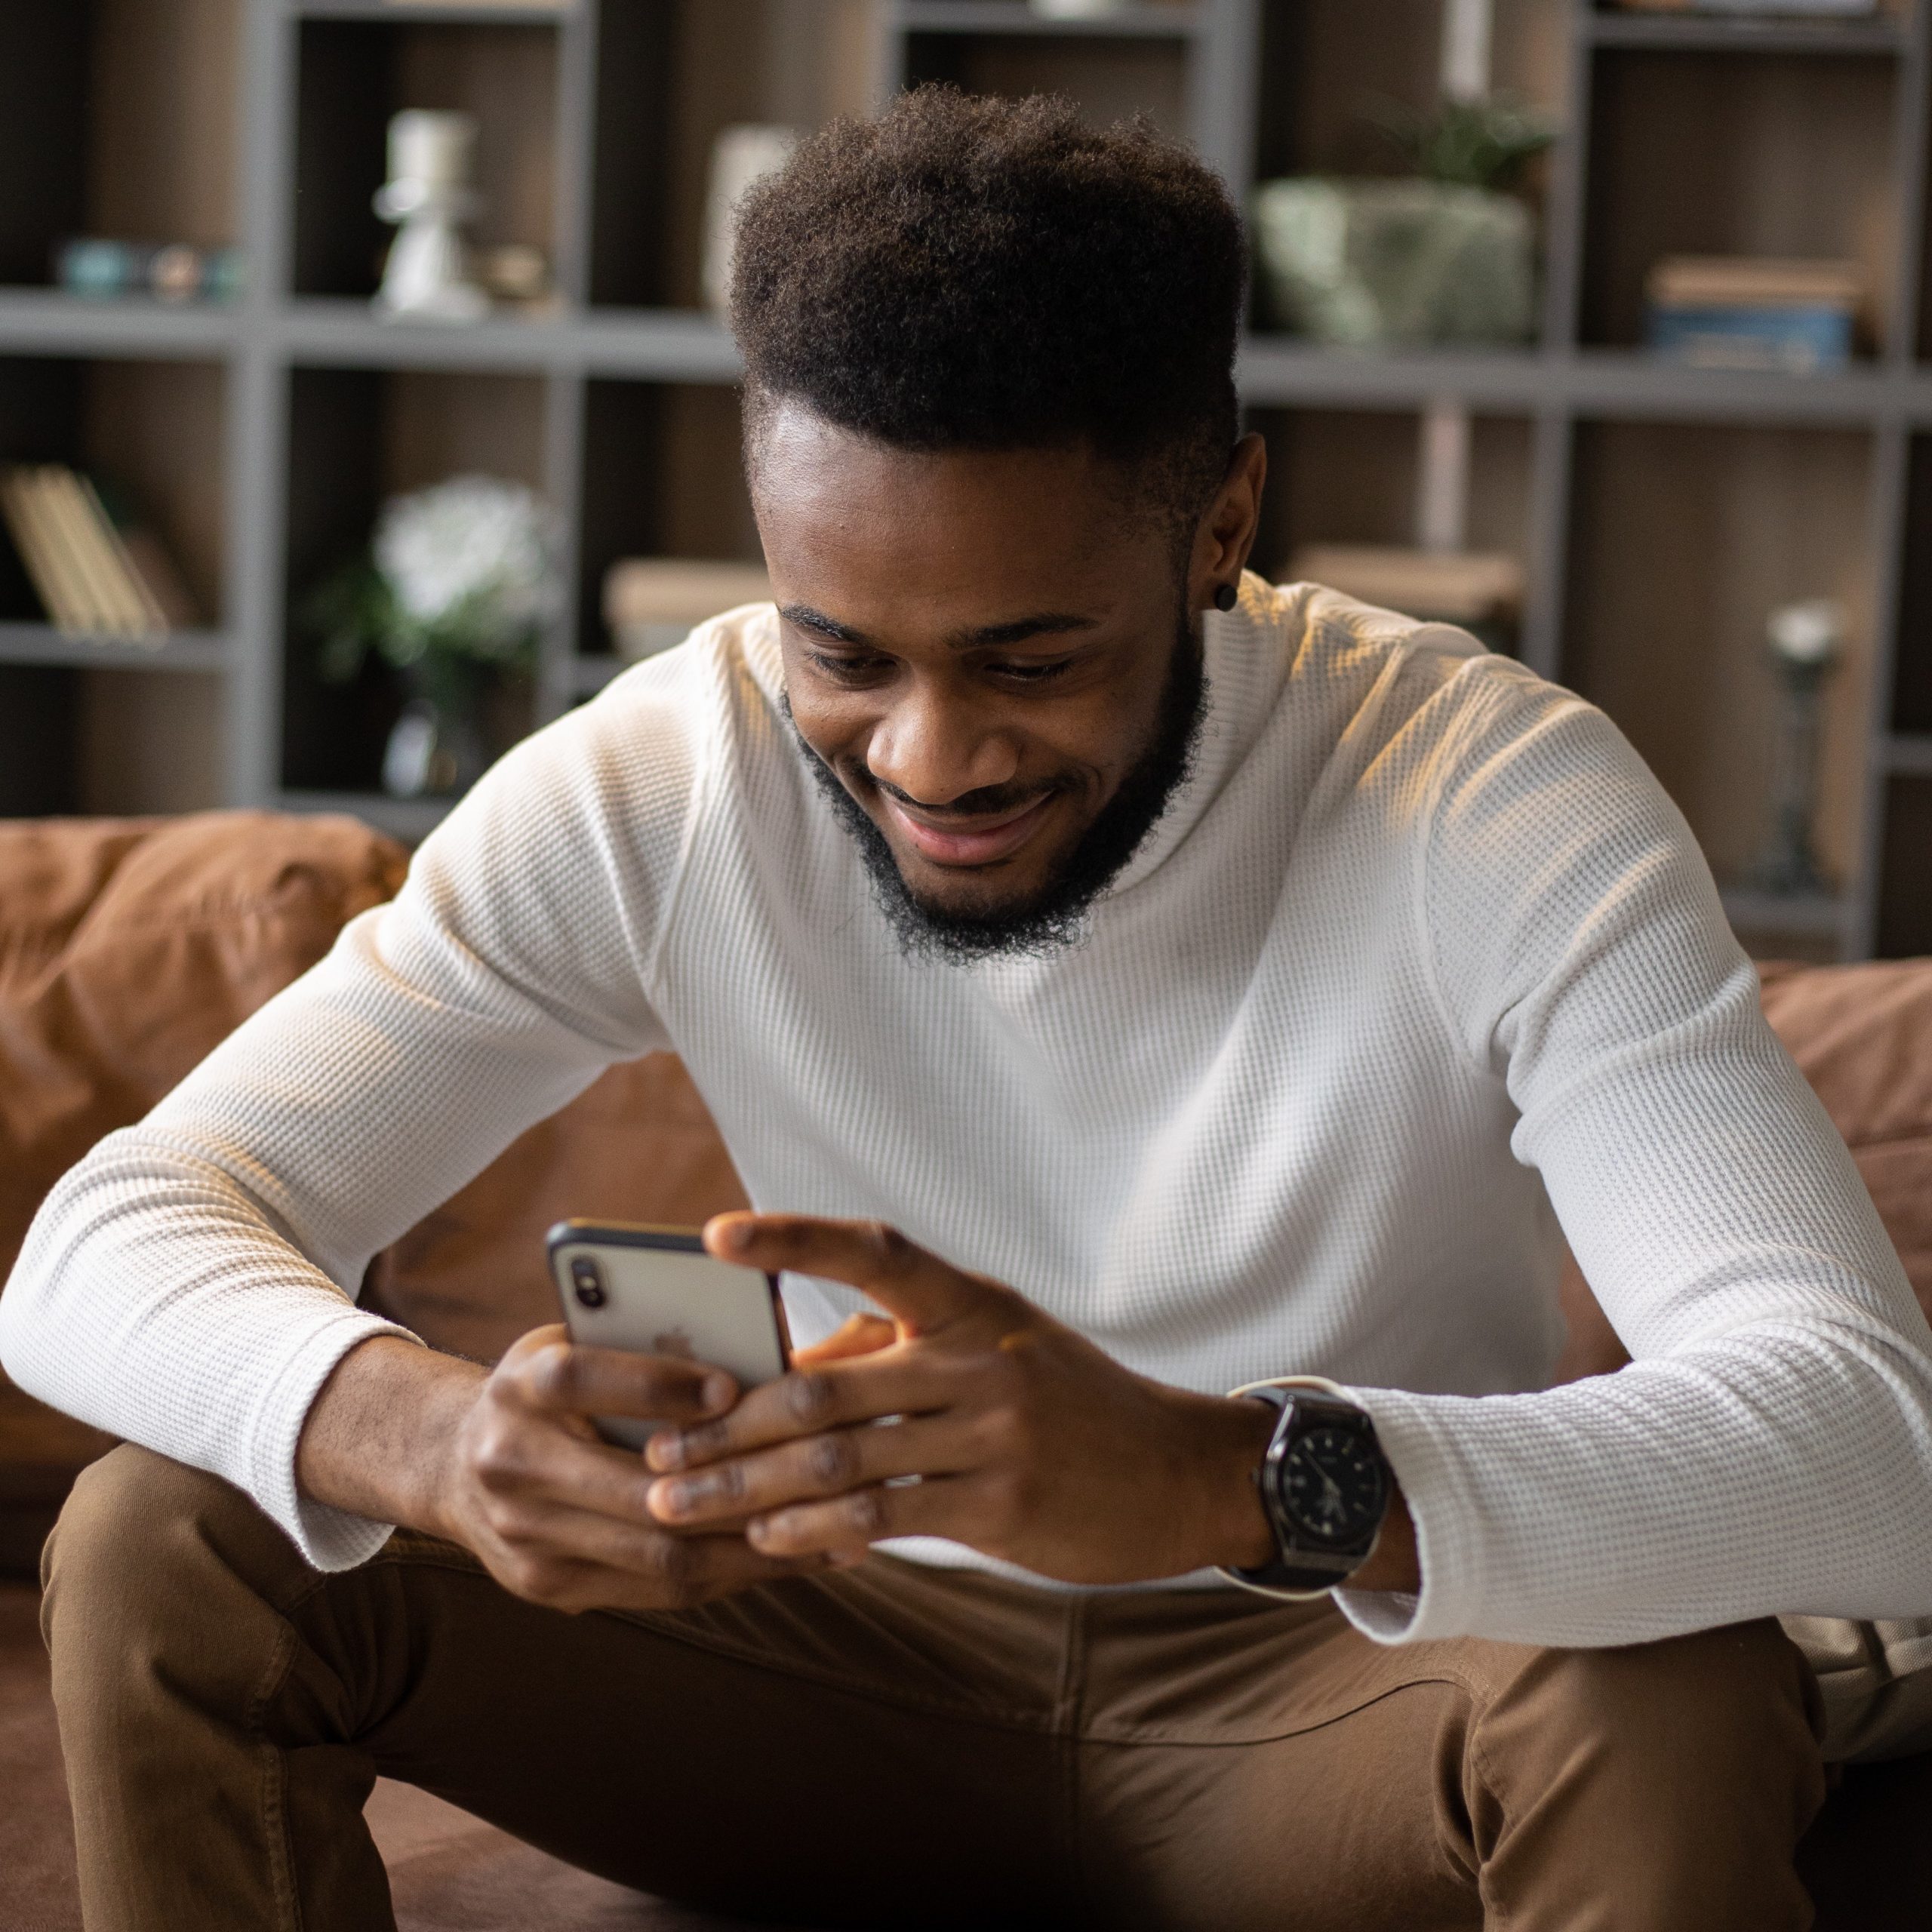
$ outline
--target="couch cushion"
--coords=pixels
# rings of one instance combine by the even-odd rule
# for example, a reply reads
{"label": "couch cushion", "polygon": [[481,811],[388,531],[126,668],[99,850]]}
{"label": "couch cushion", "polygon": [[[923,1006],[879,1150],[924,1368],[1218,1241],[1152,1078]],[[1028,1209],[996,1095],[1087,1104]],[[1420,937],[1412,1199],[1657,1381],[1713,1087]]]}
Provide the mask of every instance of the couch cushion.
{"label": "couch cushion", "polygon": [[557,1220],[571,1217],[693,1226],[713,1214],[747,1204],[742,1185],[701,1099],[675,1057],[661,1054],[611,1068],[566,1109],[526,1132],[472,1182],[374,1261],[362,1297],[440,1348],[493,1362],[517,1336],[558,1315],[544,1255],[543,1235]]}
{"label": "couch cushion", "polygon": [[1915,959],[1824,969],[1767,968],[1763,1000],[1767,1016],[1830,1113],[1853,1153],[1922,1305],[1932,1313],[1932,960]]}
{"label": "couch cushion", "polygon": [[[0,822],[0,1281],[11,1268],[34,1211],[53,1182],[104,1134],[140,1117],[242,1019],[321,957],[346,919],[393,895],[407,866],[402,848],[349,818],[223,812],[167,820]],[[76,1469],[106,1446],[106,1439],[30,1401],[0,1377],[0,1568],[30,1571],[35,1549]]]}

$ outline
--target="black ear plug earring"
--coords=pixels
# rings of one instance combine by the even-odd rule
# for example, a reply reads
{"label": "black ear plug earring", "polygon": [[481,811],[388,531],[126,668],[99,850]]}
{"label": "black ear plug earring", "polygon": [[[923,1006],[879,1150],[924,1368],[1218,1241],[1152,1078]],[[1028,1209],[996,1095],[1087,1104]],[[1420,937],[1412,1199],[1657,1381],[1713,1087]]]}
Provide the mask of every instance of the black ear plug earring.
{"label": "black ear plug earring", "polygon": [[1213,599],[1215,607],[1222,612],[1232,611],[1238,600],[1238,592],[1235,584],[1224,582],[1217,588]]}

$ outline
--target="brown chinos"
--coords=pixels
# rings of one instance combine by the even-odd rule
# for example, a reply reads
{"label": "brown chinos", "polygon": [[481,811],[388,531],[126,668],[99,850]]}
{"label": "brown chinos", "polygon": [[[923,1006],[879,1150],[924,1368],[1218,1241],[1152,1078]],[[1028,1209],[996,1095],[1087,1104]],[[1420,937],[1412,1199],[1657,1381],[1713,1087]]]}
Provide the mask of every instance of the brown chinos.
{"label": "brown chinos", "polygon": [[640,1889],[731,1913],[825,1927],[1026,1926],[1355,1932],[1491,1926],[1522,1932],[1794,1932],[1811,1921],[1791,1854],[1824,1792],[1809,1672],[1774,1624],[1753,1623],[1628,1649],[1542,1650],[1471,1640],[1380,1647],[1332,1609],[1232,1592],[1058,1593],[876,1556],[863,1564],[674,1612],[565,1615],[514,1598],[456,1547],[406,1532],[354,1571],[318,1574],[249,1500],[220,1480],[125,1447],[85,1474],[48,1548],[45,1617],[91,1932],[185,1927],[346,1932],[392,1924],[386,1879],[361,1811],[378,1774],[415,1783],[571,1862]]}

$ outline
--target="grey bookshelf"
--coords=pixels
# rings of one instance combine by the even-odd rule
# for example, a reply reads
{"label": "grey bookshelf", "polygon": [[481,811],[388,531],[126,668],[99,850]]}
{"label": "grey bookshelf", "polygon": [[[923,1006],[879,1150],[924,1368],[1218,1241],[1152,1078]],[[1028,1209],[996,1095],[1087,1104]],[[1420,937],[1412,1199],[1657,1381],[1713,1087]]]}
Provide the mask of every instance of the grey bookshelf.
{"label": "grey bookshelf", "polygon": [[[1140,107],[1193,141],[1243,197],[1266,174],[1377,165],[1350,130],[1350,103],[1371,91],[1419,98],[1432,85],[1435,8],[1364,9],[1346,0],[1149,0],[1103,19],[1050,20],[1017,0],[566,0],[552,6],[376,0],[232,0],[182,15],[159,0],[106,9],[20,9],[0,112],[0,457],[68,457],[134,475],[198,568],[210,625],[154,650],[62,637],[0,592],[0,810],[19,812],[203,802],[351,811],[413,839],[442,808],[386,800],[374,788],[385,692],[321,689],[290,614],[315,575],[365,531],[380,497],[445,459],[524,475],[557,507],[566,530],[570,605],[543,645],[530,718],[540,722],[598,690],[615,670],[595,614],[601,568],[631,549],[750,555],[755,541],[731,453],[734,349],[697,300],[697,209],[709,134],[734,119],[823,120],[925,78],[981,88],[1063,88],[1100,115]],[[1727,891],[1734,923],[1762,948],[1849,956],[1932,949],[1932,312],[1924,297],[1929,20],[1924,2],[1863,20],[1745,20],[1622,13],[1570,0],[1522,0],[1498,12],[1497,75],[1555,110],[1565,128],[1541,187],[1546,300],[1537,340],[1513,350],[1344,355],[1273,333],[1259,303],[1238,374],[1275,465],[1264,568],[1303,540],[1390,540],[1406,535],[1420,412],[1448,401],[1473,416],[1472,515],[1525,568],[1520,655],[1607,705],[1676,792],[1723,875],[1734,875],[1761,801],[1765,697],[1751,640],[1769,603],[1815,589],[1847,597],[1861,645],[1834,692],[1826,758],[1829,838],[1841,888],[1799,903]],[[553,263],[555,305],[456,329],[383,323],[369,309],[382,234],[368,212],[387,112],[410,103],[477,106],[486,130],[547,129],[491,238],[534,241]],[[1881,297],[1873,343],[1851,370],[1811,379],[1701,371],[1652,360],[1636,340],[1637,281],[1648,254],[1677,248],[1860,255]],[[225,309],[72,300],[44,285],[57,238],[132,226],[245,248],[247,291]],[[185,764],[153,799],[53,744],[99,716],[181,740]],[[181,104],[205,100],[208,73],[226,76],[229,118],[216,145]],[[213,721],[201,737],[183,722],[191,694]]]}

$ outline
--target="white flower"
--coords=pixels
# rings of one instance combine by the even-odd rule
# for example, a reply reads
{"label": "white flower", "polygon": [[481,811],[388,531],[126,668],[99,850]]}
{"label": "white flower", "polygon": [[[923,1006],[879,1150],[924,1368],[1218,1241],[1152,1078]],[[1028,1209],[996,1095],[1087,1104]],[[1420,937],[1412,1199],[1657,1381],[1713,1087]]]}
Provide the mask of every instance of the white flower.
{"label": "white flower", "polygon": [[466,606],[468,620],[506,648],[543,623],[558,606],[552,518],[540,501],[522,485],[482,475],[466,475],[414,494],[392,499],[383,508],[375,534],[374,552],[377,568],[405,613],[423,625],[435,625]]}

